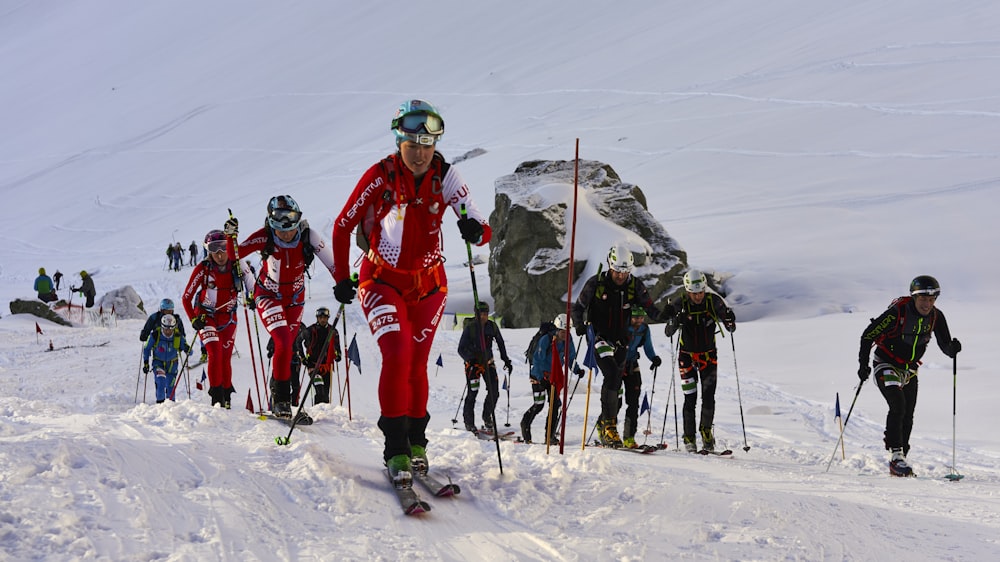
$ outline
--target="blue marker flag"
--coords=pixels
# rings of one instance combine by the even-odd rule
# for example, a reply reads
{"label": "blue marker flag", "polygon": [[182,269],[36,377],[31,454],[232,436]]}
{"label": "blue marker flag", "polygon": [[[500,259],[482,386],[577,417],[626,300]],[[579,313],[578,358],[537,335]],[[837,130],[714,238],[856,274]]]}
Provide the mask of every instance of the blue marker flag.
{"label": "blue marker flag", "polygon": [[588,348],[583,362],[586,367],[590,369],[597,369],[597,364],[594,347],[595,336],[592,325],[588,325],[586,338]]}
{"label": "blue marker flag", "polygon": [[644,413],[650,409],[650,408],[646,393],[644,393],[642,402],[639,414],[640,416]]}
{"label": "blue marker flag", "polygon": [[508,388],[508,379],[506,375],[504,377],[502,388],[503,390],[507,390]]}
{"label": "blue marker flag", "polygon": [[354,363],[357,367],[361,368],[361,364],[360,357],[358,347],[356,341],[356,333],[352,338],[348,351],[348,358],[350,362]]}
{"label": "blue marker flag", "polygon": [[443,359],[441,354],[439,354],[439,356],[436,361],[436,365],[440,367],[443,367]]}
{"label": "blue marker flag", "polygon": [[839,399],[839,391],[836,395],[835,416],[835,418],[839,418],[841,417],[841,413]]}

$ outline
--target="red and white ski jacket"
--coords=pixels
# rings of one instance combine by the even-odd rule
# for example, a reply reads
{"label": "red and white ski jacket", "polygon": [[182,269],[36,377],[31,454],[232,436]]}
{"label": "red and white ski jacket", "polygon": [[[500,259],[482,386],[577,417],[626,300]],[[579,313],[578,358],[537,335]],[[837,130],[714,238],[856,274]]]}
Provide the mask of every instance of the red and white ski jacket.
{"label": "red and white ski jacket", "polygon": [[359,181],[340,214],[335,218],[332,235],[335,270],[334,280],[338,282],[349,277],[349,254],[352,232],[361,223],[371,250],[391,266],[400,270],[415,271],[434,266],[442,262],[441,228],[447,206],[459,217],[462,204],[466,207],[467,216],[481,223],[484,231],[480,246],[488,243],[491,237],[491,229],[486,219],[473,202],[469,189],[455,167],[446,164],[440,154],[436,153],[431,167],[417,187],[412,172],[404,165],[401,156],[396,153],[370,167]]}
{"label": "red and white ski jacket", "polygon": [[[276,235],[273,239],[273,253],[265,258],[257,278],[258,284],[273,294],[288,297],[302,290],[305,283],[305,263],[301,237],[301,231],[309,226],[304,220],[300,225],[300,235],[290,244],[283,243]],[[269,234],[266,227],[258,230],[252,234],[239,245],[240,259],[244,259],[267,248]],[[334,272],[332,251],[316,230],[308,228],[309,242],[315,255],[326,266],[332,277]]]}
{"label": "red and white ski jacket", "polygon": [[[238,285],[238,279],[233,271],[235,264],[231,259],[224,265],[220,267],[209,258],[196,265],[183,293],[182,304],[190,321],[204,313],[210,317],[218,315],[231,314],[236,310],[239,302],[238,297],[240,289]],[[243,283],[248,295],[253,293],[245,275]]]}

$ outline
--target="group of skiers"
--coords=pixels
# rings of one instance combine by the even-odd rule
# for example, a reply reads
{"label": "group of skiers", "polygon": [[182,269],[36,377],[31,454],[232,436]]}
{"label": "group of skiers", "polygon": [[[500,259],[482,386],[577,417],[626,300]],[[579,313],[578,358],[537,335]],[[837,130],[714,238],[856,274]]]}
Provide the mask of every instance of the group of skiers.
{"label": "group of skiers", "polygon": [[[185,251],[180,242],[173,242],[167,246],[165,253],[167,257],[167,269],[175,271],[179,271],[184,266],[185,256]],[[198,261],[199,255],[199,246],[197,242],[193,240],[186,250],[189,256],[187,265],[194,267]],[[207,255],[203,248],[201,258],[202,260],[206,259]]]}
{"label": "group of skiers", "polygon": [[[317,310],[317,323],[301,330],[306,270],[317,256],[333,279],[335,300],[346,306],[357,298],[382,357],[378,391],[384,462],[396,487],[410,487],[413,472],[427,472],[428,356],[445,307],[448,289],[442,245],[445,214],[450,207],[466,247],[488,245],[493,232],[458,170],[435,149],[444,132],[444,120],[434,105],[416,98],[402,103],[390,123],[398,150],[365,170],[334,221],[330,246],[308,225],[297,202],[289,195],[276,195],[267,202],[265,223],[237,244],[239,222],[233,217],[204,237],[207,257],[196,265],[182,297],[185,312],[206,345],[211,402],[228,408],[233,392],[231,362],[240,303],[254,309],[272,341],[269,406],[276,417],[290,418],[298,398],[296,359],[308,367],[321,401],[329,401],[331,363],[341,359],[339,336],[325,307]],[[552,388],[565,383],[556,377],[568,355],[576,375],[583,376],[568,330],[591,335],[595,362],[603,378],[596,430],[605,447],[635,447],[638,399],[642,383],[639,365],[640,347],[655,369],[663,363],[653,349],[646,319],[664,323],[667,337],[679,332],[677,361],[684,398],[684,442],[686,450],[712,450],[717,374],[716,333],[735,330],[735,314],[722,297],[711,290],[703,273],[693,270],[685,273],[683,295],[659,308],[634,273],[633,255],[625,246],[612,246],[607,256],[607,268],[587,280],[572,307],[571,317],[556,315],[551,330],[541,336],[530,360],[533,403],[521,420],[522,438],[531,441],[531,424],[550,395],[556,421],[560,405]],[[960,348],[934,304],[939,288],[930,277],[914,279],[913,297],[874,320],[862,338],[862,381],[868,377],[867,354],[876,345],[874,373],[890,407],[885,444],[893,453],[894,473],[904,471],[916,389],[916,368],[932,332],[945,352],[953,356]],[[488,318],[489,306],[478,302],[474,320],[463,333],[458,352],[466,362],[466,397],[463,418],[467,430],[496,430],[495,409],[499,394],[498,377],[492,346],[496,342],[504,369],[510,374],[513,367],[498,326]],[[172,314],[161,317],[144,349],[144,365],[151,356],[158,380],[161,372],[167,389],[173,364],[167,354],[185,351],[182,322]],[[482,429],[475,425],[475,402],[480,380],[487,386]],[[356,239],[364,253],[357,273],[351,271],[350,246]],[[243,270],[242,261],[257,253],[263,262],[253,277]],[[617,426],[623,386],[626,409],[623,436]],[[546,439],[557,440],[555,421],[546,422]],[[695,417],[699,384],[702,398],[701,416]],[[305,412],[295,423],[311,423]],[[167,399],[157,384],[157,399]]]}
{"label": "group of skiers", "polygon": [[[52,277],[48,276],[44,267],[38,269],[38,275],[35,279],[34,286],[38,299],[47,303],[58,300],[57,290],[59,290],[63,275],[58,269]],[[90,309],[95,305],[96,291],[93,280],[86,270],[82,270],[80,273],[81,282],[79,287],[72,285],[69,289],[71,293],[80,292],[85,299],[85,306]]]}

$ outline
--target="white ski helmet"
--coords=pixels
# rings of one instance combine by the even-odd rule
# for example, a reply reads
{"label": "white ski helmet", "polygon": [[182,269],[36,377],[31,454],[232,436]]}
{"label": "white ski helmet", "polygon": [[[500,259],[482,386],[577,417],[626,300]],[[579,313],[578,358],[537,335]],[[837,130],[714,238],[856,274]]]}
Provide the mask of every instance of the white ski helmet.
{"label": "white ski helmet", "polygon": [[176,328],[177,324],[177,320],[173,314],[165,314],[160,318],[160,323],[162,331],[171,332]]}
{"label": "white ski helmet", "polygon": [[708,286],[707,280],[704,274],[699,270],[692,269],[685,273],[683,280],[684,286],[686,291],[692,293],[698,293],[705,292]]}
{"label": "white ski helmet", "polygon": [[569,322],[565,313],[561,313],[554,318],[553,323],[557,330],[567,330],[569,327]]}
{"label": "white ski helmet", "polygon": [[631,273],[634,268],[634,258],[631,251],[623,246],[615,245],[610,248],[607,258],[608,265],[610,270],[625,273]]}

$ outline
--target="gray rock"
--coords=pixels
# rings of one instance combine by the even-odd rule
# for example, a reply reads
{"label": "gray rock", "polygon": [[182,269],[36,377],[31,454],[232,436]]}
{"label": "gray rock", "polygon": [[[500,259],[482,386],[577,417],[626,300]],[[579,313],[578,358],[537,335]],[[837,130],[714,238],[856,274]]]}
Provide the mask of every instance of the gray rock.
{"label": "gray rock", "polygon": [[[569,235],[572,217],[574,161],[532,161],[521,164],[512,174],[496,180],[495,208],[489,219],[493,232],[489,270],[495,307],[509,327],[532,327],[565,311],[570,248]],[[579,187],[576,243],[574,248],[573,281],[574,300],[586,280],[601,270],[606,270],[606,257],[611,245],[622,244],[632,251],[636,264],[635,275],[643,281],[654,300],[660,305],[683,289],[682,276],[686,266],[687,254],[648,211],[645,197],[640,188],[623,182],[609,165],[594,161],[580,161],[578,179]]]}
{"label": "gray rock", "polygon": [[30,314],[43,319],[65,326],[72,326],[72,324],[53,311],[47,304],[37,300],[31,300],[15,299],[9,303],[9,307],[12,314]]}

